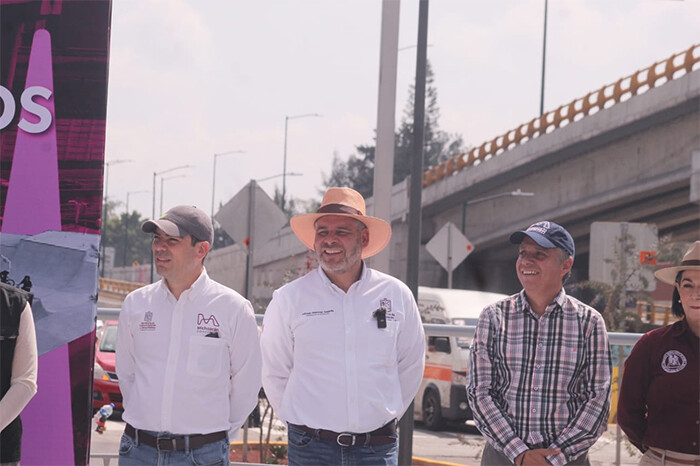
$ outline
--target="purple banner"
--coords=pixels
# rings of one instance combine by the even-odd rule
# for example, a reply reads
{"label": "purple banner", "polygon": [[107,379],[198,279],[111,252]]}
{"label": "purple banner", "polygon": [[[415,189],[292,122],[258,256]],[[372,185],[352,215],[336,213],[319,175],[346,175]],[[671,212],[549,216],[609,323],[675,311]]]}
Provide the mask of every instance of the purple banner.
{"label": "purple banner", "polygon": [[21,415],[24,428],[21,464],[83,465],[88,463],[92,403],[91,392],[94,351],[99,236],[101,219],[111,0],[72,1],[52,0],[0,0],[0,269],[9,282],[18,283],[26,276],[32,281],[33,307],[39,352],[38,392]]}

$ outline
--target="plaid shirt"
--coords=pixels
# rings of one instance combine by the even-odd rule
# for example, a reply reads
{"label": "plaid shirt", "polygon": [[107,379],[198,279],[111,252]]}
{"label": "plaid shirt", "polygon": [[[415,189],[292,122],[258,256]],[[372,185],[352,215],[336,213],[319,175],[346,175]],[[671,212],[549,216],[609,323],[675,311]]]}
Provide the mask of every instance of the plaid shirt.
{"label": "plaid shirt", "polygon": [[512,460],[527,449],[560,448],[562,453],[546,457],[554,465],[562,465],[584,454],[606,430],[609,408],[611,377],[611,362],[607,335],[602,317],[596,310],[567,295],[563,288],[541,317],[534,313],[527,302],[524,291],[487,307],[481,312],[470,354],[467,393],[477,427],[493,446]]}

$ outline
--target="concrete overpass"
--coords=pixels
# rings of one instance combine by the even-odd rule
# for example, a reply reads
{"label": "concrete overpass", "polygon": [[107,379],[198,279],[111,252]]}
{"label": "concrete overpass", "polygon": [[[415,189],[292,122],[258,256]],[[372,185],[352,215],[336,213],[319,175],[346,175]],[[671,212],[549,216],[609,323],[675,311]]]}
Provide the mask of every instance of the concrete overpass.
{"label": "concrete overpass", "polygon": [[[696,240],[700,235],[700,44],[566,104],[426,172],[423,181],[422,242],[423,246],[448,220],[463,229],[475,246],[475,251],[454,273],[454,286],[506,292],[520,289],[514,271],[515,248],[508,244],[509,234],[538,220],[549,219],[565,225],[573,235],[577,245],[574,275],[576,279],[587,279],[590,224],[595,221],[656,223],[660,235],[672,235],[673,240]],[[286,227],[257,254],[254,294],[265,301],[282,281],[285,273],[292,277],[309,267],[306,250]],[[405,182],[394,186],[392,204],[391,274],[405,278],[408,231],[408,186]],[[446,274],[422,247],[420,284],[446,287]],[[535,193],[534,197],[502,197],[468,206],[469,201],[517,189]]]}
{"label": "concrete overpass", "polygon": [[[513,269],[514,250],[507,243],[509,233],[541,219],[550,219],[565,225],[571,232],[577,244],[575,278],[587,278],[590,224],[595,221],[644,222],[656,224],[660,235],[672,235],[674,240],[696,240],[700,236],[700,51],[700,46],[694,46],[687,51],[601,89],[545,115],[550,128],[523,144],[513,145],[438,180],[439,168],[425,175],[423,197],[424,239],[428,238],[448,220],[459,226],[464,222],[466,234],[477,248],[456,275],[454,281],[468,287],[505,290],[518,288]],[[465,207],[469,200],[518,188],[535,193],[533,198],[506,197]],[[592,96],[596,96],[599,107],[595,114],[582,115]],[[633,95],[634,86],[648,86],[644,94]],[[554,125],[554,118],[563,114],[567,117],[565,124]],[[523,134],[523,126],[514,131]],[[490,144],[497,146],[498,137]]]}

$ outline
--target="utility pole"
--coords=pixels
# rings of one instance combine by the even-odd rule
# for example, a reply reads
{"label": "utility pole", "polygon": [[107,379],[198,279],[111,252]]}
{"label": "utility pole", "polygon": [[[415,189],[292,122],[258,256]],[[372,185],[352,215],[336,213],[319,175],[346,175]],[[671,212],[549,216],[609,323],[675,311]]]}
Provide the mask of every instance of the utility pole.
{"label": "utility pole", "polygon": [[[415,85],[413,141],[411,167],[409,210],[409,227],[407,265],[407,285],[411,290],[415,299],[417,299],[419,279],[419,258],[422,214],[421,210],[422,198],[422,182],[425,115],[425,99],[426,77],[428,19],[429,4],[428,0],[419,0],[419,18]],[[413,401],[399,422],[399,429],[398,464],[411,464],[412,458],[413,414]]]}

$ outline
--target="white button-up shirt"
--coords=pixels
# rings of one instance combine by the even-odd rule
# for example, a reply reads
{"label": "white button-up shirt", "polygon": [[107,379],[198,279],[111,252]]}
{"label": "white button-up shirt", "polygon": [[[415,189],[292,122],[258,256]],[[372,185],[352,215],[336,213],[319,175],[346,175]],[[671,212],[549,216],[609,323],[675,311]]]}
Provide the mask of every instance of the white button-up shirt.
{"label": "white button-up shirt", "polygon": [[261,361],[258,330],[251,304],[236,292],[213,281],[204,270],[193,285],[176,299],[162,280],[133,292],[126,297],[119,318],[116,358],[116,368],[125,409],[123,419],[138,429],[169,432],[175,434],[203,434],[227,430],[232,440],[255,406],[261,384],[260,373]]}
{"label": "white button-up shirt", "polygon": [[[361,278],[352,285],[346,293],[331,282],[320,268],[276,290],[265,314],[261,342],[263,357],[263,385],[268,399],[281,419],[291,423],[340,432],[370,432],[401,416],[406,410],[418,390],[424,370],[425,336],[416,303],[408,287],[394,277],[370,269],[363,264]],[[386,310],[386,328],[378,328],[375,312],[380,306]]]}

